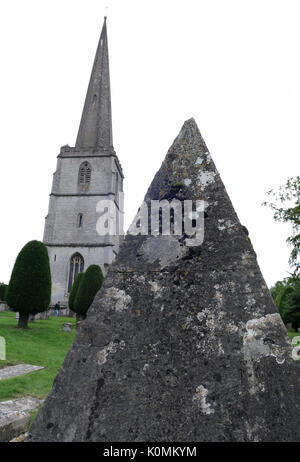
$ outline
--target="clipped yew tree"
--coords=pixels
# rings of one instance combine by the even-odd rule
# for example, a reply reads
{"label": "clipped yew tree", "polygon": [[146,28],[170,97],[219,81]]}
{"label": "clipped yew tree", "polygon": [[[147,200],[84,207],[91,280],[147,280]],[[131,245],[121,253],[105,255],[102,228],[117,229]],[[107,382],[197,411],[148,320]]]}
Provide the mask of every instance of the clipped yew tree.
{"label": "clipped yew tree", "polygon": [[19,320],[18,327],[27,329],[28,325],[29,314],[34,315],[48,309],[51,297],[51,277],[48,253],[46,246],[40,241],[34,240],[27,243],[18,254],[11,276],[6,295],[7,303],[11,309],[19,313]]}
{"label": "clipped yew tree", "polygon": [[84,272],[80,272],[75,279],[71,289],[68,301],[68,305],[71,310],[74,311],[74,303],[77,292],[81,281],[84,275]]}
{"label": "clipped yew tree", "polygon": [[78,319],[84,319],[89,308],[93,301],[96,294],[102,286],[103,280],[103,274],[101,268],[97,265],[90,265],[87,269],[80,281],[73,305],[73,309],[76,313]]}
{"label": "clipped yew tree", "polygon": [[6,297],[7,285],[5,284],[0,284],[0,301],[6,301]]}

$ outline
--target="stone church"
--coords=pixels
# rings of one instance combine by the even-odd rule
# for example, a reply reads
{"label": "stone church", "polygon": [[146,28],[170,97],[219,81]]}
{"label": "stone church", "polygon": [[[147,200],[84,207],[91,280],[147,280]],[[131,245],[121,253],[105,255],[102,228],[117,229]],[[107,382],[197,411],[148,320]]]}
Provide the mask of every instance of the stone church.
{"label": "stone church", "polygon": [[121,166],[113,147],[110,85],[109,64],[106,19],[105,18],[92,70],[76,142],[75,147],[63,146],[57,158],[57,166],[54,174],[48,212],[46,217],[43,240],[47,247],[50,260],[52,279],[52,293],[51,304],[60,301],[61,305],[67,305],[68,297],[74,280],[78,273],[84,271],[90,264],[98,264],[105,274],[119,250],[119,234],[100,236],[96,229],[96,224],[99,217],[96,208],[99,201],[106,199],[114,201],[119,215],[119,199],[123,184],[123,175]]}

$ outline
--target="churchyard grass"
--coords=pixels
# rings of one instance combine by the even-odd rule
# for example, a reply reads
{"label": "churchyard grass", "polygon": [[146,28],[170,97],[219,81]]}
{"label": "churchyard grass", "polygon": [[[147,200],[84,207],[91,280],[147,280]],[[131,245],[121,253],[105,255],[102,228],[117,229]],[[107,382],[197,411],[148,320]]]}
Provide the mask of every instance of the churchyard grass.
{"label": "churchyard grass", "polygon": [[[46,369],[33,372],[32,373],[0,381],[0,401],[11,399],[28,395],[41,399],[45,398],[52,388],[53,381],[74,339],[75,335],[75,318],[57,317],[51,317],[45,320],[37,320],[29,323],[29,329],[18,329],[14,312],[7,311],[0,313],[0,336],[4,337],[6,344],[6,360],[0,360],[0,368],[6,365],[11,365],[23,363],[42,366]],[[63,322],[68,322],[73,324],[73,329],[72,333],[63,332],[61,329]]]}
{"label": "churchyard grass", "polygon": [[[75,318],[51,317],[46,320],[38,320],[34,322],[29,322],[29,328],[25,330],[17,328],[17,321],[13,312],[5,311],[0,314],[0,336],[4,337],[6,342],[6,361],[0,360],[0,368],[5,366],[23,363],[43,366],[45,369],[21,376],[0,381],[0,401],[11,399],[28,395],[41,399],[45,398],[52,388],[53,381],[75,337]],[[73,325],[73,333],[62,332],[61,327],[64,322],[71,322]],[[288,333],[291,339],[299,334],[289,328]]]}
{"label": "churchyard grass", "polygon": [[[291,340],[295,337],[297,336],[300,337],[300,332],[295,332],[294,329],[288,329],[288,334]],[[299,343],[300,343],[300,342],[296,342]]]}

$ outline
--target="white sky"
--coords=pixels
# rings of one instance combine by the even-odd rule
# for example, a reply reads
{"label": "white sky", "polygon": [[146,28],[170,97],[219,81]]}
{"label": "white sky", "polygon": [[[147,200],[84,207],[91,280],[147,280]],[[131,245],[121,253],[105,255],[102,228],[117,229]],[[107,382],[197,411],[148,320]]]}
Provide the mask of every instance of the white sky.
{"label": "white sky", "polygon": [[52,181],[60,146],[67,144],[74,146],[93,60],[104,16],[107,12],[111,78],[114,144],[125,174],[125,193],[126,225],[131,221],[153,177],[185,120],[194,117],[206,142],[241,221],[248,228],[264,276],[269,285],[287,275],[289,250],[285,243],[291,227],[273,222],[271,211],[260,205],[266,198],[266,191],[285,182],[287,177],[299,174],[300,43],[299,0],[49,0],[0,0],[0,31],[1,65],[0,82],[1,171],[0,192],[1,202],[0,281],[8,282],[16,255],[25,243],[33,239],[42,239]]}

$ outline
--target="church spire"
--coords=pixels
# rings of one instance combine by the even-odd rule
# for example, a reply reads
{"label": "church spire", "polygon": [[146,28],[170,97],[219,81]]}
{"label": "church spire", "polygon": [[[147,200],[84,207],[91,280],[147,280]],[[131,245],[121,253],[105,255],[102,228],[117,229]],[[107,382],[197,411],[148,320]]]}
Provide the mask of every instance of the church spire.
{"label": "church spire", "polygon": [[81,120],[76,142],[76,147],[108,147],[113,145],[112,134],[111,101],[110,88],[109,63],[107,38],[106,17],[105,18],[93,66]]}

